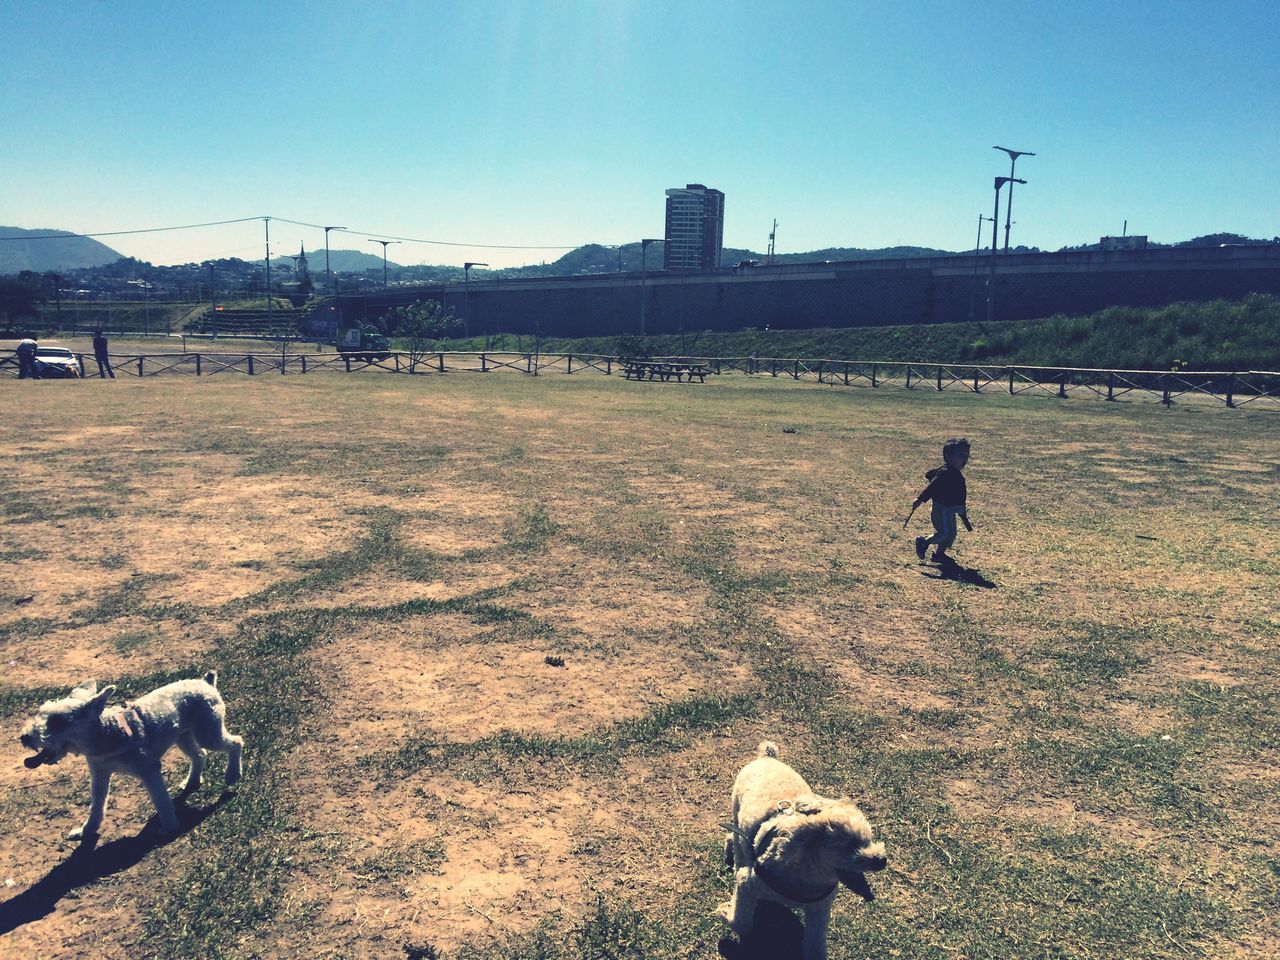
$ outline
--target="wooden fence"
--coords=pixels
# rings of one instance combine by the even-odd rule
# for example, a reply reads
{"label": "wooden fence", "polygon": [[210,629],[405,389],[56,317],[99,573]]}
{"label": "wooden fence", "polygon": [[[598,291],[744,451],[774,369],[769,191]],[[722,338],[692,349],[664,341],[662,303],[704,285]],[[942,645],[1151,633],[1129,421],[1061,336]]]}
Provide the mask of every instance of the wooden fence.
{"label": "wooden fence", "polygon": [[[1060,398],[1084,394],[1114,401],[1129,394],[1147,397],[1166,405],[1187,397],[1203,397],[1236,409],[1262,400],[1259,406],[1280,405],[1280,371],[1158,371],[982,364],[948,364],[791,358],[721,357],[661,357],[654,360],[676,363],[701,363],[715,376],[736,373],[846,386],[896,387],[908,390],[1027,393],[1045,393]],[[594,371],[608,376],[623,366],[618,356],[588,354],[483,352],[392,353],[384,358],[365,358],[335,353],[180,353],[112,355],[116,375],[148,376],[165,375],[213,376],[223,374],[261,375],[375,371],[402,374],[486,373],[508,370],[535,376],[554,372],[566,374]],[[11,355],[0,360],[0,375],[17,376],[17,360]],[[85,371],[92,378],[95,364],[91,355],[78,356]]]}

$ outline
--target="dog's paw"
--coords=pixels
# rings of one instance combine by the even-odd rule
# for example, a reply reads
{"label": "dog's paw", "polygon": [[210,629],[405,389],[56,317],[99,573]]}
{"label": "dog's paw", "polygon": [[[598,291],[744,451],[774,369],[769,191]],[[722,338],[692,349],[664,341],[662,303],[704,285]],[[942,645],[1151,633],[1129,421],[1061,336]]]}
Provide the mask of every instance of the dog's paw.
{"label": "dog's paw", "polygon": [[731,924],[732,912],[733,906],[731,901],[725,901],[717,905],[714,915]]}

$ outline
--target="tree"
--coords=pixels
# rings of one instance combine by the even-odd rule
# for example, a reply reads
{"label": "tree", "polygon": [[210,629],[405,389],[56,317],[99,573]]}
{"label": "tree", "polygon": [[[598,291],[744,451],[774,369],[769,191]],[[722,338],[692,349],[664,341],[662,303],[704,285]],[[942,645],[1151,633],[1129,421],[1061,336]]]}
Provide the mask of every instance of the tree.
{"label": "tree", "polygon": [[425,300],[395,308],[386,315],[387,333],[404,338],[407,342],[410,354],[410,372],[416,372],[416,367],[428,352],[435,352],[438,340],[458,332],[462,324],[451,310],[445,311],[441,303],[434,300]]}
{"label": "tree", "polygon": [[28,280],[25,273],[19,277],[0,277],[0,318],[3,322],[6,334],[11,333],[16,322],[24,318],[38,316],[38,305],[46,299],[39,285],[37,275],[31,274],[35,281]]}

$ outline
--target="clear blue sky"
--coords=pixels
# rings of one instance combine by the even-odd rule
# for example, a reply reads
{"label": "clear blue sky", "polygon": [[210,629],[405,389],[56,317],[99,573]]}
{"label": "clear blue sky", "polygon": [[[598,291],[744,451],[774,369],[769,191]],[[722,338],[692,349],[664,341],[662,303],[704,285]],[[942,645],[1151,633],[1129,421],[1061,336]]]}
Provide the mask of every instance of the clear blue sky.
{"label": "clear blue sky", "polygon": [[[905,244],[965,249],[974,243],[978,214],[992,207],[992,178],[1009,170],[995,143],[1038,152],[1019,161],[1012,240],[1051,249],[1129,230],[1165,242],[1222,230],[1270,238],[1280,231],[1280,3],[1265,2],[883,3],[514,0],[476,3],[14,2],[0,4],[0,224],[96,232],[268,215],[416,238],[531,246],[629,242],[663,233],[664,189],[698,181],[726,192],[725,245],[763,249],[776,216],[779,252]],[[158,263],[261,254],[261,223],[103,240],[117,250]],[[391,247],[391,259],[404,263],[485,260],[496,266],[555,259],[561,250],[489,250],[407,244]],[[323,247],[323,233],[273,222],[273,254]],[[380,249],[362,238],[333,237],[333,247]]]}

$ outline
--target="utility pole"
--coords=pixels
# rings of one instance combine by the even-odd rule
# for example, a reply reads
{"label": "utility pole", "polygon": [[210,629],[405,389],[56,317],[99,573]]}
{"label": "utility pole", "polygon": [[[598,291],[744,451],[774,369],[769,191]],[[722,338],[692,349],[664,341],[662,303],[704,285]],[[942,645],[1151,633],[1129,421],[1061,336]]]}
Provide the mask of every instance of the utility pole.
{"label": "utility pole", "polygon": [[768,265],[772,265],[774,260],[776,231],[778,224],[775,217],[769,237],[767,260]]}
{"label": "utility pole", "polygon": [[656,238],[641,239],[641,249],[642,271],[640,294],[640,317],[639,336],[646,336],[647,287],[647,246],[652,243],[665,242],[665,240]]}
{"label": "utility pole", "polygon": [[1013,192],[1013,183],[1026,183],[1015,179],[1014,167],[1019,156],[1035,156],[1035,152],[1020,151],[998,146],[992,147],[1007,153],[1011,160],[1011,168],[1008,180],[1010,184],[1010,191],[1007,203],[1007,212],[1005,228],[1004,253],[1009,253],[1012,202]]}
{"label": "utility pole", "polygon": [[472,267],[481,266],[488,266],[488,263],[476,262],[464,262],[464,329],[467,337],[470,337],[470,305],[469,282],[469,272]]}
{"label": "utility pole", "polygon": [[343,230],[348,229],[343,226],[323,226],[325,237],[326,261],[326,273],[328,277],[331,294],[336,295],[334,285],[334,280],[332,272],[330,268],[329,245],[329,232],[334,229]]}
{"label": "utility pole", "polygon": [[994,282],[996,269],[997,235],[1000,190],[1005,183],[1026,183],[1026,181],[1008,177],[996,177],[994,181],[995,199],[995,206],[993,218],[993,230],[987,303],[987,322],[993,321],[995,288]]}
{"label": "utility pole", "polygon": [[979,262],[981,242],[982,225],[984,221],[992,220],[979,213],[978,217],[977,236],[975,242],[973,276],[971,292],[971,304],[968,318],[970,322],[974,321],[976,316],[976,283],[979,270]]}
{"label": "utility pole", "polygon": [[266,241],[266,254],[265,269],[266,285],[267,307],[267,326],[269,330],[272,322],[272,304],[270,270],[270,258],[269,225],[270,217],[264,217],[264,225]]}
{"label": "utility pole", "polygon": [[387,249],[390,244],[399,243],[402,241],[371,239],[369,242],[379,243],[382,244],[384,257],[384,278],[383,289],[387,289]]}

